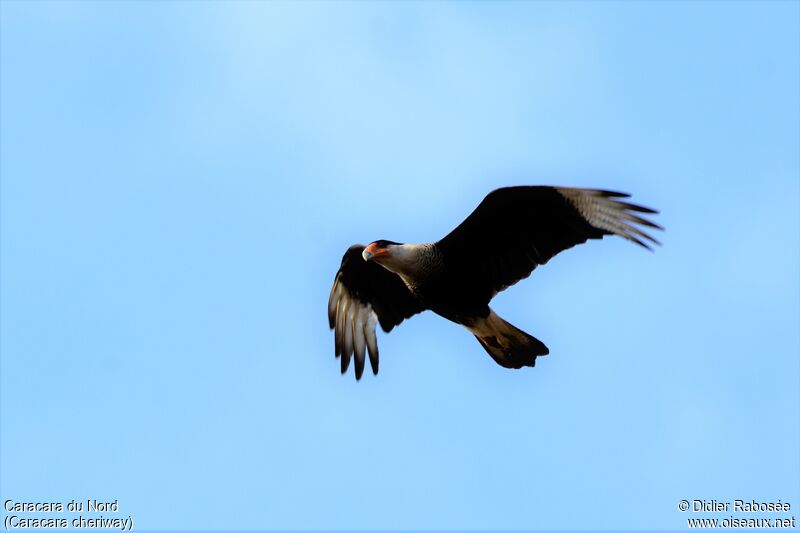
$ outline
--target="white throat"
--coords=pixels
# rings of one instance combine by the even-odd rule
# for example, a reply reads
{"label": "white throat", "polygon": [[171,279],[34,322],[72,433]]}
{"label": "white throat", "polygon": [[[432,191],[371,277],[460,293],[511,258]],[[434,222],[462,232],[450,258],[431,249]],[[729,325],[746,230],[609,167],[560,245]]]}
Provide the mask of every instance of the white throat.
{"label": "white throat", "polygon": [[411,279],[415,277],[419,274],[423,262],[422,260],[431,244],[398,244],[398,245],[388,245],[389,253],[386,257],[381,258],[380,264],[389,270],[399,275],[405,279]]}

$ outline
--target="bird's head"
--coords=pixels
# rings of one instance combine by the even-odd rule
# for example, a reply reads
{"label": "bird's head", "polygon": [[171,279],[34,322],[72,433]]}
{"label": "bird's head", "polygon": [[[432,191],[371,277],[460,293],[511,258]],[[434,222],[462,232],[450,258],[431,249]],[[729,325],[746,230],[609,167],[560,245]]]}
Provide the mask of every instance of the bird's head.
{"label": "bird's head", "polygon": [[379,240],[371,243],[363,250],[362,255],[365,261],[374,261],[380,264],[391,260],[393,251],[400,244],[398,243],[386,240]]}
{"label": "bird's head", "polygon": [[385,240],[379,240],[370,244],[363,250],[362,255],[365,261],[374,262],[386,269],[401,276],[413,277],[419,273],[421,259],[428,245],[412,244],[403,244]]}

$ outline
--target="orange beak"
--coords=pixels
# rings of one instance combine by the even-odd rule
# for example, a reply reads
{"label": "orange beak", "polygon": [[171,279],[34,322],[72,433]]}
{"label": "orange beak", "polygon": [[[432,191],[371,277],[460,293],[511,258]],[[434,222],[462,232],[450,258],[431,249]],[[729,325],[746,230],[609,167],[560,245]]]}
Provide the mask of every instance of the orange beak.
{"label": "orange beak", "polygon": [[387,248],[379,248],[374,242],[366,247],[362,253],[362,256],[366,262],[367,261],[374,260],[386,256],[389,252]]}

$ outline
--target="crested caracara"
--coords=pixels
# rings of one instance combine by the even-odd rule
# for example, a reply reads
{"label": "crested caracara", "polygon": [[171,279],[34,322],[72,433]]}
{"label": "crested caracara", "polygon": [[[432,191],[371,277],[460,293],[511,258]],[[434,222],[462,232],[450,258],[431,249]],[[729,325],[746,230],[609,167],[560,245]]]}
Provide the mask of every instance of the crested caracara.
{"label": "crested caracara", "polygon": [[542,342],[500,318],[489,306],[490,300],[499,292],[521,280],[558,253],[588,240],[616,234],[648,249],[647,241],[659,243],[637,226],[663,229],[638,214],[655,214],[654,210],[626,202],[627,194],[601,190],[544,186],[518,186],[493,190],[460,225],[439,241],[427,244],[403,244],[385,240],[374,241],[367,246],[353,245],[345,252],[331,291],[328,306],[329,325],[335,332],[335,355],[341,358],[341,372],[345,373],[353,356],[355,360],[355,377],[360,380],[368,353],[373,373],[378,373],[378,349],[375,329],[378,322],[386,333],[414,314],[429,310],[468,329],[496,362],[507,369],[535,365],[536,357],[548,354],[549,350]]}

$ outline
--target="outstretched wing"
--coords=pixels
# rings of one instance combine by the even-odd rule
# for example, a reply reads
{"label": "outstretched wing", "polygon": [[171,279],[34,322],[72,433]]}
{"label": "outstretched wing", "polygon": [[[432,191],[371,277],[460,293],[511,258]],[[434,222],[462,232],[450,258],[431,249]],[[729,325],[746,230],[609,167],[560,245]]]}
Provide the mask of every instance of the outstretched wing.
{"label": "outstretched wing", "polygon": [[636,225],[663,229],[636,213],[654,214],[658,211],[622,201],[628,194],[600,190],[542,186],[522,186],[497,189],[486,196],[476,209],[456,228],[437,243],[447,265],[448,273],[470,281],[488,302],[495,294],[529,275],[537,265],[541,265],[560,252],[591,239],[599,239],[606,235],[616,234],[649,249],[646,241],[659,243]]}
{"label": "outstretched wing", "polygon": [[377,374],[379,355],[375,330],[376,322],[387,333],[404,320],[425,309],[398,276],[372,261],[368,262],[361,257],[365,246],[355,245],[350,247],[344,255],[330,294],[328,309],[329,327],[335,331],[335,352],[337,357],[341,357],[341,372],[346,373],[353,354],[355,359],[355,374],[357,380],[361,378],[365,365],[366,351],[368,351],[373,374]]}

